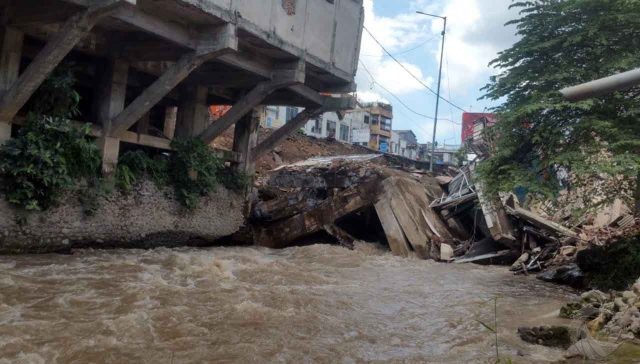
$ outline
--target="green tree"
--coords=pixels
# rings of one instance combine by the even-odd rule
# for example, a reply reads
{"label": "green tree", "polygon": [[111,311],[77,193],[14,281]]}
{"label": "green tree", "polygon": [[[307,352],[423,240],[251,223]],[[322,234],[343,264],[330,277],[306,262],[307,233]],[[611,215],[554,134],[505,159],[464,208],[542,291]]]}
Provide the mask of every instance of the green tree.
{"label": "green tree", "polygon": [[558,92],[561,88],[585,82],[640,66],[640,0],[539,0],[514,2],[511,7],[519,9],[520,18],[506,24],[515,24],[519,40],[512,47],[501,52],[490,64],[501,70],[483,89],[486,93],[483,98],[505,101],[495,109],[500,120],[492,132],[497,136],[494,154],[479,166],[480,175],[491,189],[506,191],[519,187],[526,187],[530,192],[551,195],[558,191],[557,169],[561,167],[585,182],[589,176],[603,175],[622,176],[629,181],[638,176],[640,159],[640,88],[634,88],[595,99],[572,103],[564,100]]}

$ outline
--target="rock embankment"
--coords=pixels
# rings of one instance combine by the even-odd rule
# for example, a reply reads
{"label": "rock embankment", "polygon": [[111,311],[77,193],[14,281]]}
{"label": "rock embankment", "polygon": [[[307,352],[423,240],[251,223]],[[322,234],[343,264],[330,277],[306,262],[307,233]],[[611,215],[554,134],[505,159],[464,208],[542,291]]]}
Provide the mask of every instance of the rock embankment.
{"label": "rock embankment", "polygon": [[157,246],[172,246],[186,244],[191,242],[210,243],[220,238],[235,233],[244,223],[243,209],[245,200],[242,195],[220,187],[208,196],[202,197],[197,208],[191,211],[182,207],[174,197],[172,189],[160,189],[151,182],[143,182],[129,193],[114,192],[91,202],[94,209],[88,215],[86,203],[78,192],[70,192],[62,199],[63,203],[45,212],[28,212],[15,209],[0,195],[0,254],[53,252],[82,247],[104,248],[111,247],[146,248]]}

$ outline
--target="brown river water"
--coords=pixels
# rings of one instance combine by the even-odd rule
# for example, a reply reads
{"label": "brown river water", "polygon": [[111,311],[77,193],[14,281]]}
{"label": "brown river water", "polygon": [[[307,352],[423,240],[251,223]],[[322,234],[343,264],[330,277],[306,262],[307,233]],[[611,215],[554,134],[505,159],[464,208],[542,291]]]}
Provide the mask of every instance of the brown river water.
{"label": "brown river water", "polygon": [[442,363],[489,363],[495,361],[495,337],[476,320],[494,324],[493,296],[497,298],[500,355],[519,363],[549,362],[561,358],[561,351],[525,344],[515,334],[517,326],[555,323],[554,312],[573,295],[562,288],[539,282],[534,277],[513,276],[506,268],[447,264],[395,257],[369,244],[361,244],[353,251],[337,246],[318,245],[278,250],[248,247],[197,249],[193,248],[142,250],[82,250],[70,255],[0,256],[0,363],[352,363],[375,362]]}

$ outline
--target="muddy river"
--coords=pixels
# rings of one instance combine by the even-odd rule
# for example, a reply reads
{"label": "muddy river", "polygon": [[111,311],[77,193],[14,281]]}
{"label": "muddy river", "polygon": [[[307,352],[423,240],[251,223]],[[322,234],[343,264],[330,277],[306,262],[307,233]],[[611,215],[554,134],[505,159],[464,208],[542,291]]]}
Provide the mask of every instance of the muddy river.
{"label": "muddy river", "polygon": [[445,363],[489,363],[495,359],[495,337],[477,321],[494,324],[493,298],[498,297],[499,354],[518,363],[545,362],[560,358],[561,351],[525,344],[515,336],[517,326],[555,322],[553,314],[572,293],[525,276],[515,277],[504,268],[469,265],[449,265],[426,261],[397,258],[370,245],[360,245],[353,252],[336,246],[317,245],[279,250],[258,248],[162,249],[149,250],[79,251],[72,255],[0,256],[0,363],[351,363],[374,362]]}

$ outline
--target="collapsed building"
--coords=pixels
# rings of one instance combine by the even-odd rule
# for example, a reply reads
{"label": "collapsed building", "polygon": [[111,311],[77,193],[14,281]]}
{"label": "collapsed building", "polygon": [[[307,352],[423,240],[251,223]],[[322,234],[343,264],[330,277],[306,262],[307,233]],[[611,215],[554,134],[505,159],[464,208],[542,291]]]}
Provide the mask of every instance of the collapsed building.
{"label": "collapsed building", "polygon": [[[566,238],[576,237],[576,233],[520,207],[512,198],[505,202],[483,191],[481,184],[473,181],[472,166],[465,167],[456,174],[454,170],[436,177],[422,170],[400,167],[381,155],[365,155],[313,158],[305,161],[283,166],[272,171],[261,180],[256,204],[252,205],[250,231],[254,243],[275,248],[281,248],[329,236],[345,246],[352,246],[355,240],[384,242],[394,254],[405,257],[414,256],[424,259],[464,262],[514,262],[524,250],[532,250],[542,256]],[[538,259],[521,269],[536,270]]]}

